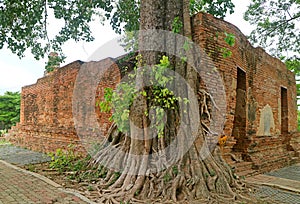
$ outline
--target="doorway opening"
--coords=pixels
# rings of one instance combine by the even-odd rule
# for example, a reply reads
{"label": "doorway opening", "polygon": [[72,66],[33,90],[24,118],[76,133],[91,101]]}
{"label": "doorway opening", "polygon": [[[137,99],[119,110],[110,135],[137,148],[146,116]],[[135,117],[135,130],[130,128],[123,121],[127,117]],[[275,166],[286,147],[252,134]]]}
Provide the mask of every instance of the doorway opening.
{"label": "doorway opening", "polygon": [[236,103],[234,121],[232,134],[235,139],[236,139],[236,143],[233,148],[234,152],[237,152],[241,154],[237,156],[240,156],[242,160],[243,158],[243,152],[245,152],[247,148],[246,135],[246,103],[247,99],[246,88],[246,74],[242,69],[238,68],[237,71],[237,77],[236,98]]}
{"label": "doorway opening", "polygon": [[281,87],[281,133],[282,135],[286,135],[288,132],[288,102],[287,93],[287,89],[283,87]]}

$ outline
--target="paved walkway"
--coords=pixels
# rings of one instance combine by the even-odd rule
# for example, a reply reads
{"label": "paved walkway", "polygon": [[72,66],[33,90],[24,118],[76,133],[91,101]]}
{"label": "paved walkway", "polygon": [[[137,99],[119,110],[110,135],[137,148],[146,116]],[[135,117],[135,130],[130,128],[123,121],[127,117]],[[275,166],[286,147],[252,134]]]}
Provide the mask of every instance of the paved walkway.
{"label": "paved walkway", "polygon": [[5,161],[20,165],[41,162],[49,159],[46,156],[40,153],[31,152],[31,151],[19,148],[14,147],[9,145],[0,145],[0,158],[7,161],[0,160],[0,204],[70,204],[82,204],[93,203],[85,197],[81,195],[77,192],[73,190],[68,190],[50,180],[45,177],[35,173],[24,170],[11,164]]}
{"label": "paved walkway", "polygon": [[51,204],[55,203],[70,204],[84,204],[88,203],[88,200],[83,198],[82,196],[67,192],[57,184],[39,175],[34,174],[9,164],[3,161],[0,161],[0,204],[43,204]]}
{"label": "paved walkway", "polygon": [[259,185],[260,187],[256,193],[255,191],[255,196],[259,198],[270,198],[280,203],[293,204],[300,204],[300,163],[295,165],[291,166],[280,169],[279,170],[246,178],[246,182],[253,183]]}
{"label": "paved walkway", "polygon": [[[82,204],[93,203],[85,197],[73,190],[67,190],[45,177],[35,173],[24,170],[9,163],[20,165],[35,163],[46,162],[50,158],[43,154],[20,148],[9,145],[0,145],[0,204],[58,204]],[[291,166],[269,173],[246,178],[246,182],[257,184],[261,187],[253,194],[257,197],[262,199],[264,198],[273,199],[274,203],[287,204],[300,204],[300,164]]]}
{"label": "paved walkway", "polygon": [[7,144],[3,145],[0,145],[0,159],[13,164],[22,165],[33,164],[46,162],[51,160],[52,159],[48,156],[42,153],[36,152],[22,148]]}

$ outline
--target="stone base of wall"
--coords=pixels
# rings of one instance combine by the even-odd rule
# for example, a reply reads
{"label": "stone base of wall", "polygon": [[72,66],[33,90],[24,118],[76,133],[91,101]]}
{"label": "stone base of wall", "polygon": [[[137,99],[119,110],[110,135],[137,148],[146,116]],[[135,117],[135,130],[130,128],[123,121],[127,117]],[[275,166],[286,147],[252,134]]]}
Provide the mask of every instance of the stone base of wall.
{"label": "stone base of wall", "polygon": [[297,156],[300,156],[300,132],[296,132],[298,133],[294,133],[291,137],[291,139],[290,144],[292,149],[296,152]]}
{"label": "stone base of wall", "polygon": [[58,149],[67,149],[69,145],[73,145],[77,152],[83,155],[86,155],[86,151],[80,141],[75,132],[75,128],[61,128],[45,127],[27,126],[18,124],[18,125],[12,128],[9,132],[8,136],[8,140],[13,144],[22,147],[30,149],[35,151],[47,153],[54,152]]}
{"label": "stone base of wall", "polygon": [[290,165],[300,162],[300,157],[299,153],[300,149],[299,137],[300,133],[296,133],[286,136],[284,138],[292,138],[290,141],[283,139],[284,137],[256,136],[252,137],[250,144],[245,152],[236,152],[232,150],[232,146],[234,146],[235,142],[229,140],[223,151],[224,158],[235,170],[238,175],[245,176],[250,176],[256,174],[268,172],[274,170]]}

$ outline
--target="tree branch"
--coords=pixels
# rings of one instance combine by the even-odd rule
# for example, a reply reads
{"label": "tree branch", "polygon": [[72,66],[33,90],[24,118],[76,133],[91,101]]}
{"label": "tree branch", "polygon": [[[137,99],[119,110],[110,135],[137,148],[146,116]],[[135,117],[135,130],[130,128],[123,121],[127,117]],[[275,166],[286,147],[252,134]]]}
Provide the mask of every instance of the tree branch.
{"label": "tree branch", "polygon": [[49,1],[45,0],[44,3],[45,14],[44,15],[45,20],[44,21],[44,26],[46,38],[49,45],[51,44],[50,40],[48,35],[47,26],[48,13],[47,10],[48,12],[47,7],[47,2]]}
{"label": "tree branch", "polygon": [[[285,24],[286,24],[291,21],[296,20],[298,18],[300,18],[300,14],[298,14],[291,18],[286,20],[280,20],[274,23],[277,23],[275,24],[280,23],[280,24],[275,27],[273,27],[273,29],[267,33],[266,32],[266,36],[270,35],[272,33],[278,28]],[[265,28],[267,29],[265,29],[260,33],[263,33],[267,31],[269,29]]]}

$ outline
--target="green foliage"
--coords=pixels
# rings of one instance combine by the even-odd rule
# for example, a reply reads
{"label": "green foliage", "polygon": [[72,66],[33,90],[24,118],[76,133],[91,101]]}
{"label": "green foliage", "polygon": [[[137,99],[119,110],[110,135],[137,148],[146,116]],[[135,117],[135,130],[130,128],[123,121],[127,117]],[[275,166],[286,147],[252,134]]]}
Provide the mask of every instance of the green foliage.
{"label": "green foliage", "polygon": [[[296,59],[298,58],[294,59],[289,59],[285,60],[285,63],[288,69],[295,73],[297,86],[297,99],[300,99],[300,59]],[[283,58],[282,58],[283,60],[285,59]]]}
{"label": "green foliage", "polygon": [[110,18],[110,23],[112,27],[115,32],[120,34],[123,31],[127,31],[127,32],[140,30],[139,29],[139,17],[140,15],[139,10],[140,4],[140,0],[119,0],[116,4],[116,9],[112,16],[111,20]]}
{"label": "green foliage", "polygon": [[138,190],[133,194],[136,196],[138,196],[140,194],[140,190]]}
{"label": "green foliage", "polygon": [[[123,31],[132,31],[139,30],[139,14],[140,0],[119,0],[116,5],[116,9],[111,19],[110,18],[112,27],[117,33],[121,33]],[[229,0],[190,0],[190,14],[194,14],[201,11],[206,12],[212,14],[217,17],[224,18],[229,11],[230,14],[234,12],[234,4]]]}
{"label": "green foliage", "polygon": [[18,122],[20,121],[20,93],[18,92],[6,92],[4,95],[0,96],[0,130],[8,129],[10,128]]}
{"label": "green foliage", "polygon": [[216,175],[215,171],[211,170],[210,171],[209,173],[211,177],[212,175],[212,177]]}
{"label": "green foliage", "polygon": [[130,56],[128,57],[132,57],[129,55],[134,55],[135,51],[136,53],[138,49],[138,31],[125,31],[125,33],[120,40],[120,44],[124,49],[127,52],[132,53],[128,55]]}
{"label": "green foliage", "polygon": [[232,47],[235,45],[235,35],[231,33],[224,32],[225,36],[225,38],[224,39],[227,44]]}
{"label": "green foliage", "polygon": [[183,23],[178,16],[174,18],[172,25],[172,32],[175,33],[179,33],[181,32],[183,27]]}
{"label": "green foliage", "polygon": [[179,171],[177,166],[173,166],[172,171],[175,176],[178,175]]}
{"label": "green foliage", "polygon": [[6,140],[2,138],[2,140],[0,137],[0,145],[11,145],[9,144],[11,143]]}
{"label": "green foliage", "polygon": [[[88,41],[88,42],[93,40],[89,26],[89,22],[102,15],[109,17],[113,7],[112,2],[107,0],[95,0],[91,1],[81,0],[49,0],[45,1],[23,0],[18,1],[4,0],[0,2],[0,50],[6,44],[11,51],[21,57],[23,57],[26,49],[31,48],[32,55],[33,54],[38,60],[51,50],[61,52],[61,45],[71,38],[76,41],[83,40]],[[48,35],[48,17],[49,13],[53,13],[56,19],[64,23],[59,32],[52,38]],[[99,13],[101,8],[102,14]],[[55,20],[54,24],[58,22]]]}
{"label": "green foliage", "polygon": [[[4,0],[0,2],[0,50],[6,45],[14,53],[23,58],[24,54],[27,49],[31,49],[31,53],[38,59],[42,58],[52,50],[58,52],[60,56],[63,56],[61,48],[63,44],[69,40],[91,42],[94,38],[91,32],[89,22],[98,20],[101,24],[105,19],[109,20],[111,25],[115,32],[120,33],[126,31],[134,31],[139,30],[139,16],[140,0],[121,0],[117,1],[99,0],[88,1],[84,0],[50,0],[44,1],[24,0],[16,1]],[[234,6],[231,0],[191,0],[191,13],[194,14],[197,12],[202,11],[210,13],[217,17],[224,18],[227,13],[233,13]],[[53,24],[59,23],[61,26],[59,32],[53,35],[49,35],[49,15],[53,14],[56,20]]]}
{"label": "green foliage", "polygon": [[110,185],[114,184],[118,179],[121,175],[121,173],[119,172],[114,172],[114,177],[113,178],[109,184]]}
{"label": "green foliage", "polygon": [[[55,153],[50,153],[49,155],[51,158],[51,162],[49,163],[49,167],[56,170],[60,173],[62,174],[67,173],[67,179],[75,180],[75,181],[79,182],[85,180],[83,181],[92,182],[97,180],[100,178],[105,178],[106,174],[107,174],[107,170],[101,166],[97,167],[92,165],[90,165],[91,158],[89,155],[85,157],[81,157],[80,155],[75,152],[75,148],[73,145],[69,145],[67,149],[68,150],[57,149]],[[92,190],[89,186],[87,190]]]}
{"label": "green foliage", "polygon": [[190,11],[192,15],[197,13],[201,11],[209,13],[215,16],[220,18],[224,18],[228,12],[231,14],[234,12],[234,4],[230,1],[232,0],[190,0]]}
{"label": "green foliage", "polygon": [[221,50],[223,58],[227,58],[232,56],[232,52],[227,48],[223,47],[225,48],[221,48]]}
{"label": "green foliage", "polygon": [[94,188],[92,186],[88,186],[87,189],[88,191],[92,191]]}
{"label": "green foliage", "polygon": [[[138,90],[135,88],[136,84],[135,83],[137,75],[137,68],[134,69],[134,72],[128,75],[129,80],[125,82],[121,82],[117,87],[114,93],[111,88],[105,88],[105,96],[103,101],[97,102],[97,104],[102,112],[107,112],[113,109],[114,111],[111,118],[117,125],[119,130],[125,133],[130,133],[129,123],[130,107],[132,106],[133,102],[137,96],[142,96],[146,98],[150,109],[145,111],[145,115],[149,117],[149,110],[154,110],[154,114],[151,115],[151,121],[156,121],[152,124],[152,128],[157,132],[158,137],[162,137],[164,133],[165,123],[164,125],[165,114],[165,110],[175,110],[178,106],[178,102],[183,101],[186,105],[189,101],[185,98],[175,97],[174,93],[168,89],[168,85],[172,84],[174,80],[174,76],[168,75],[168,70],[170,67],[170,62],[167,56],[163,56],[159,64],[151,67],[150,75],[149,78],[154,79],[150,81],[150,85],[147,89],[143,90]],[[137,57],[137,64],[141,64],[141,57],[139,54]]]}
{"label": "green foliage", "polygon": [[300,1],[296,0],[281,0],[283,1],[275,0],[266,1],[264,0],[252,0],[251,4],[245,14],[243,18],[251,24],[255,26],[255,29],[251,32],[250,36],[250,40],[254,43],[256,43],[263,47],[268,49],[273,55],[279,57],[283,55],[289,58],[291,53],[299,55],[300,51],[299,25],[300,13]]}
{"label": "green foliage", "polygon": [[53,55],[49,55],[48,58],[48,62],[46,64],[45,68],[48,73],[52,72],[53,70],[54,72],[54,69],[59,67],[60,63],[62,63],[64,61],[65,57],[60,56],[56,55],[52,56]]}
{"label": "green foliage", "polygon": [[292,71],[298,76],[300,76],[300,59],[289,59],[285,61],[285,63],[288,69]]}
{"label": "green foliage", "polygon": [[111,106],[112,98],[113,90],[114,89],[106,87],[108,88],[104,88],[104,100],[102,101],[97,101],[96,106],[99,106],[102,113],[103,112],[107,112],[111,111]]}
{"label": "green foliage", "polygon": [[68,150],[58,149],[57,149],[55,153],[49,153],[50,158],[51,156],[50,168],[56,169],[61,173],[67,171],[79,170],[82,165],[81,166],[81,162],[77,162],[75,161],[79,159],[79,155],[75,153],[75,151],[74,146],[70,145],[69,145],[67,149]]}
{"label": "green foliage", "polygon": [[7,129],[3,129],[5,130],[0,130],[0,137],[3,137],[5,133],[6,134],[8,132]]}
{"label": "green foliage", "polygon": [[172,178],[170,174],[166,173],[163,178],[164,182],[167,183],[167,182],[171,181]]}
{"label": "green foliage", "polygon": [[[225,36],[224,40],[228,46],[229,45],[231,47],[233,47],[235,44],[235,35],[233,34],[224,32]],[[232,53],[228,48],[224,47],[222,48],[221,49],[221,53],[222,51],[223,58],[231,57],[232,55]]]}

